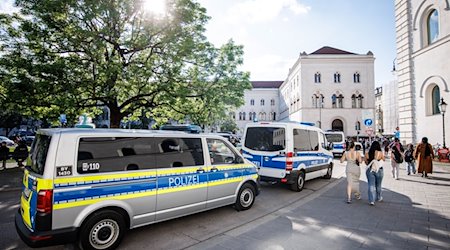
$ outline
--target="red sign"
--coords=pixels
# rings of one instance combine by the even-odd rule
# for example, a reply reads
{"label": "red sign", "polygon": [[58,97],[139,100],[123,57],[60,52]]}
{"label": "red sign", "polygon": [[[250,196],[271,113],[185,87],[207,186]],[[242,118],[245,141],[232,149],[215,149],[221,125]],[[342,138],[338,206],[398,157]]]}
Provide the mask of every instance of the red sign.
{"label": "red sign", "polygon": [[450,150],[446,148],[442,148],[438,150],[438,155],[439,161],[444,162],[448,162],[450,161],[448,157],[449,151]]}

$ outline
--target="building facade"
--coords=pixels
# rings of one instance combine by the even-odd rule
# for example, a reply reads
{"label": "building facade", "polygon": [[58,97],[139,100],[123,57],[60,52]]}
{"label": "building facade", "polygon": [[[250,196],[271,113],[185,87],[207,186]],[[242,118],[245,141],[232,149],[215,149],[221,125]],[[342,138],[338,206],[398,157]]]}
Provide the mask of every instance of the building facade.
{"label": "building facade", "polygon": [[383,119],[384,112],[383,95],[383,87],[379,87],[375,88],[375,134],[378,136],[382,136],[384,132]]}
{"label": "building facade", "polygon": [[278,120],[279,112],[279,88],[283,81],[251,81],[252,89],[244,91],[244,105],[233,111],[230,112],[231,118],[235,120],[238,128],[238,132],[241,136],[247,123],[258,121],[274,121]]}
{"label": "building facade", "polygon": [[[398,93],[399,111],[399,124],[402,141],[416,143],[424,136],[428,137],[431,144],[443,143],[443,124],[450,124],[449,114],[442,116],[439,104],[442,98],[446,103],[450,102],[449,86],[450,82],[450,61],[448,57],[450,53],[450,5],[449,0],[395,0],[397,55]],[[448,127],[447,125],[446,140],[450,139]]]}
{"label": "building facade", "polygon": [[[324,47],[310,54],[303,52],[289,71],[288,77],[280,87],[280,120],[301,121],[313,122],[324,130],[341,130],[348,136],[373,136],[375,131],[374,81],[374,57],[371,51],[365,54],[357,54],[329,47]],[[363,124],[369,117],[372,123]]]}

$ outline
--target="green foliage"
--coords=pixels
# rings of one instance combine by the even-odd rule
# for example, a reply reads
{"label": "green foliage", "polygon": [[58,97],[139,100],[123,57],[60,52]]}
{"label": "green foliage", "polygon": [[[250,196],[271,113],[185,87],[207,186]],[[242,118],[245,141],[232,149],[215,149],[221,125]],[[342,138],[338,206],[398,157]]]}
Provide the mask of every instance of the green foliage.
{"label": "green foliage", "polygon": [[75,121],[80,113],[99,113],[98,107],[109,106],[112,127],[118,127],[121,119],[125,117],[131,119],[143,116],[153,116],[160,124],[168,120],[183,120],[187,117],[197,124],[208,125],[224,117],[225,108],[240,106],[243,102],[243,91],[250,88],[249,74],[238,70],[243,61],[243,48],[230,41],[218,49],[206,40],[204,26],[209,19],[204,8],[192,0],[170,0],[166,1],[167,13],[163,16],[156,16],[143,7],[144,1],[138,0],[17,0],[16,4],[21,8],[21,15],[0,15],[0,72],[0,88],[4,90],[0,96],[6,102],[11,103],[24,114],[32,115],[36,118],[48,118],[56,120],[60,113],[66,114],[69,121]]}

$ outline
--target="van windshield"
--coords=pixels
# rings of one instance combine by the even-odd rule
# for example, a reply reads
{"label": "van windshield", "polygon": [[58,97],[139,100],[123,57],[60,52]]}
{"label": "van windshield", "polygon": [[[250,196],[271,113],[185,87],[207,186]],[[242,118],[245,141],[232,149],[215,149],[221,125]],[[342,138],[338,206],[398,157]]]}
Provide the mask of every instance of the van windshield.
{"label": "van windshield", "polygon": [[342,134],[326,134],[327,141],[330,142],[336,143],[337,142],[343,142],[344,140]]}
{"label": "van windshield", "polygon": [[50,136],[39,134],[37,134],[31,148],[30,153],[31,162],[31,166],[29,166],[30,170],[35,173],[41,175],[44,173],[44,169],[51,138]]}
{"label": "van windshield", "polygon": [[247,129],[244,146],[249,149],[253,150],[262,151],[277,151],[285,149],[285,129],[277,127],[251,127]]}

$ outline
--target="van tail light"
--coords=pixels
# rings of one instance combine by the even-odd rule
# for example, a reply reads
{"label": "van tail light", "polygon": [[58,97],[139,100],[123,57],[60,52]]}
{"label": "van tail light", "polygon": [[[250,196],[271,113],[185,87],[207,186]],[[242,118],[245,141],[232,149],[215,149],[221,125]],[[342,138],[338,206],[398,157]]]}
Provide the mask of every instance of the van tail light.
{"label": "van tail light", "polygon": [[293,152],[288,152],[286,155],[286,168],[285,166],[286,171],[292,171],[293,167]]}
{"label": "van tail light", "polygon": [[53,201],[52,203],[53,197],[53,190],[40,190],[38,194],[37,201],[37,210],[38,212],[47,214],[52,212],[52,207]]}

